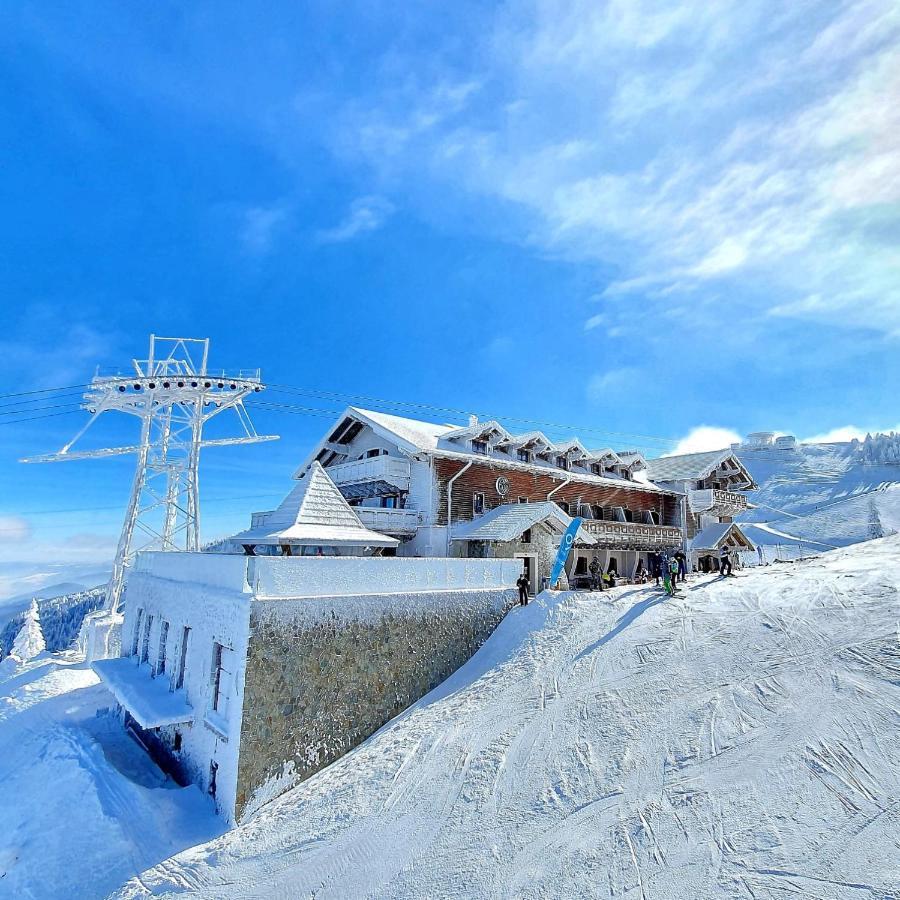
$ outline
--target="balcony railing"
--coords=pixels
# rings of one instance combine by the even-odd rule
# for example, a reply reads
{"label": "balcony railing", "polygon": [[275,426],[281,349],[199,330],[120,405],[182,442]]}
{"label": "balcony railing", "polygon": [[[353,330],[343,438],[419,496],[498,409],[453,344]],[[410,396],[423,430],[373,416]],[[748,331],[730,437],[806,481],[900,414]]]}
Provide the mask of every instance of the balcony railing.
{"label": "balcony railing", "polygon": [[410,460],[384,455],[360,460],[356,460],[330,466],[326,470],[330,478],[338,485],[383,480],[395,486],[402,491],[408,491],[410,486]]}
{"label": "balcony railing", "polygon": [[413,509],[399,509],[356,506],[354,509],[364,526],[378,532],[390,534],[414,534],[421,522],[420,511]]}
{"label": "balcony railing", "polygon": [[721,515],[731,515],[748,510],[748,501],[746,495],[736,492],[712,488],[706,489],[690,490],[688,497],[691,512],[711,512]]}
{"label": "balcony railing", "polygon": [[582,521],[582,528],[599,542],[600,547],[611,549],[624,549],[641,550],[671,548],[682,545],[682,530],[674,526],[658,526],[635,523],[628,523],[593,520]]}

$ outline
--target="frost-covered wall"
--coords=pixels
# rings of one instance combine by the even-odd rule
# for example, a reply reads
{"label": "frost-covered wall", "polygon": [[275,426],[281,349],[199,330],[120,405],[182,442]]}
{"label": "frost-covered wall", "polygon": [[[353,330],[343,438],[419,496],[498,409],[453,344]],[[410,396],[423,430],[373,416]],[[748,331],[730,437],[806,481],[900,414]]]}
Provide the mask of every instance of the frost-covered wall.
{"label": "frost-covered wall", "polygon": [[[249,617],[250,595],[224,585],[231,581],[239,586],[245,581],[240,557],[177,553],[169,554],[141,554],[128,580],[122,636],[122,656],[131,656],[148,681],[165,679],[169,689],[174,691],[178,682],[183,648],[186,640],[183,692],[195,715],[191,724],[167,726],[144,735],[155,751],[167,754],[174,769],[204,790],[209,790],[212,764],[216,765],[216,805],[226,820],[233,821]],[[219,711],[213,710],[213,668],[214,648],[216,643],[231,651],[229,669],[221,683]],[[154,567],[193,576],[197,580],[164,578],[151,574]],[[164,643],[164,671],[159,672],[160,651]],[[191,557],[194,561],[193,569],[185,567]],[[153,557],[170,557],[168,562]]]}
{"label": "frost-covered wall", "polygon": [[515,589],[508,587],[452,590],[254,601],[251,607],[250,646],[246,669],[237,796],[237,818],[252,814],[260,805],[339,758],[449,676],[483,644],[515,600]]}

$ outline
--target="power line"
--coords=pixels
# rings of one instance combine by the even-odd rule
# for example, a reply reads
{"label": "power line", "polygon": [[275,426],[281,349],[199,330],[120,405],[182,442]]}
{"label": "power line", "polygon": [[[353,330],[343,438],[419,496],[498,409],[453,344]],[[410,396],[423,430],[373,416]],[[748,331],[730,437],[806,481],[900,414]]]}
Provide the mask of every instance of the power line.
{"label": "power line", "polygon": [[7,399],[13,397],[17,397],[38,394],[53,393],[66,390],[82,389],[90,386],[90,383],[84,383],[60,387],[10,393],[0,394],[0,399]]}

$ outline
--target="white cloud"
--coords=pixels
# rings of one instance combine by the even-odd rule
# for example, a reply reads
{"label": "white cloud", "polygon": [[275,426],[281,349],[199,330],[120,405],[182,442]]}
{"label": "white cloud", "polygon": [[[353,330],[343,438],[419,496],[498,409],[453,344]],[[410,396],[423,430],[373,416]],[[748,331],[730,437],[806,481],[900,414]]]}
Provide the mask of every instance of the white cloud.
{"label": "white cloud", "polygon": [[319,240],[325,243],[343,242],[380,228],[394,210],[393,205],[383,198],[376,196],[366,196],[358,198],[352,203],[347,215],[338,225],[333,228],[320,231],[318,235]]}
{"label": "white cloud", "polygon": [[586,391],[589,398],[596,401],[608,399],[610,393],[615,392],[633,383],[637,375],[637,370],[631,367],[622,367],[593,375],[588,381]]}
{"label": "white cloud", "polygon": [[676,444],[672,450],[665,454],[667,456],[729,448],[732,443],[741,442],[741,436],[734,430],[722,427],[703,425],[694,428]]}
{"label": "white cloud", "polygon": [[245,211],[242,224],[241,237],[242,244],[247,252],[261,255],[267,253],[271,248],[279,230],[287,220],[288,215],[285,208],[278,206],[273,207],[254,207]]}
{"label": "white cloud", "polygon": [[604,324],[607,318],[602,314],[596,314],[585,320],[584,329],[586,331],[592,330]]}
{"label": "white cloud", "polygon": [[0,543],[20,544],[26,541],[31,537],[32,531],[31,527],[27,520],[20,516],[10,515],[0,515]]}

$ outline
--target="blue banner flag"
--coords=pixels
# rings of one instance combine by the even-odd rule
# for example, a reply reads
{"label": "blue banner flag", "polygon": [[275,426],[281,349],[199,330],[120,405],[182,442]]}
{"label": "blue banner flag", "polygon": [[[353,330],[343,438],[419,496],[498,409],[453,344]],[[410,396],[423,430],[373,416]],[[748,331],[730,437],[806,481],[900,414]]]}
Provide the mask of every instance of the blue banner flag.
{"label": "blue banner flag", "polygon": [[573,544],[582,521],[581,517],[574,517],[571,522],[562,538],[552,571],[549,586],[552,591],[560,576]]}

